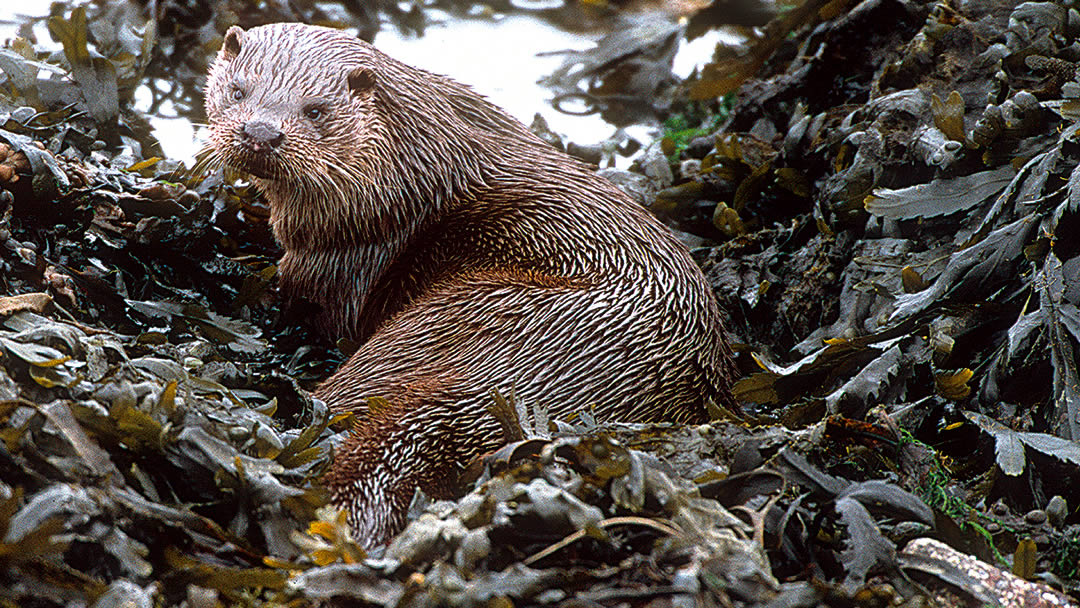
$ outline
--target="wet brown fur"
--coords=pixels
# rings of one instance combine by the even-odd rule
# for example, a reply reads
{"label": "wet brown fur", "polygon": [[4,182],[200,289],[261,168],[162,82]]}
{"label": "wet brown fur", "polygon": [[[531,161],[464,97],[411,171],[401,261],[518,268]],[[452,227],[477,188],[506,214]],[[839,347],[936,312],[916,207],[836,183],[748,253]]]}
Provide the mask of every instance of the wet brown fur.
{"label": "wet brown fur", "polygon": [[[454,494],[457,475],[470,458],[500,445],[500,424],[485,408],[492,389],[550,409],[555,417],[592,405],[601,416],[633,420],[704,421],[706,399],[733,406],[729,388],[734,372],[714,296],[686,250],[654,218],[588,167],[550,147],[509,116],[462,85],[393,60],[362,41],[333,30],[294,24],[278,24],[245,31],[232,28],[210,74],[206,95],[213,152],[218,160],[252,172],[270,204],[272,229],[285,250],[279,269],[283,292],[314,301],[322,308],[316,322],[330,337],[348,337],[363,344],[357,353],[315,392],[336,411],[357,411],[362,421],[342,447],[324,481],[366,544],[380,543],[403,526],[405,511],[416,487],[438,498]],[[245,141],[244,126],[256,123],[281,131],[282,141],[270,150]],[[387,398],[391,406],[368,416],[367,398]]]}

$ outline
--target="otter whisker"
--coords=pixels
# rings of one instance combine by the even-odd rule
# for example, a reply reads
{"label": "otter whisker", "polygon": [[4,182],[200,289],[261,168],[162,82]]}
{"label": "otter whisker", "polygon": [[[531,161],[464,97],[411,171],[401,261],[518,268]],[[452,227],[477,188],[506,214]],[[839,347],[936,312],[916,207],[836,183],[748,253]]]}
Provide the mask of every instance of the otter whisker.
{"label": "otter whisker", "polygon": [[203,148],[197,153],[192,167],[184,170],[178,169],[174,170],[171,175],[171,179],[191,179],[202,175],[222,166],[224,163],[223,154],[217,149],[209,146]]}

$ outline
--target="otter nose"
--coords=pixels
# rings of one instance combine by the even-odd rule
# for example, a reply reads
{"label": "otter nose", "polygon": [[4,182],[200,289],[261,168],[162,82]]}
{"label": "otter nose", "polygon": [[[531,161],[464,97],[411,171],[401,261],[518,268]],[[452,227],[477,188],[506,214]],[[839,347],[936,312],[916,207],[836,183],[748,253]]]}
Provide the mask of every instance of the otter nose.
{"label": "otter nose", "polygon": [[278,147],[284,139],[284,133],[274,125],[263,121],[254,121],[243,124],[242,133],[244,143],[253,151],[258,152]]}

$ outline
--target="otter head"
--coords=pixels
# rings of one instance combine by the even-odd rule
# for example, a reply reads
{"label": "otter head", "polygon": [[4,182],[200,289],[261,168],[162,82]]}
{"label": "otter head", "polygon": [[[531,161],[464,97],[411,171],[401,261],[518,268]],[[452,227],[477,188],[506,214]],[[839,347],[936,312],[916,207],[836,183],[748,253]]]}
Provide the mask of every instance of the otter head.
{"label": "otter head", "polygon": [[379,170],[380,142],[386,140],[383,116],[375,101],[380,55],[365,43],[335,30],[297,24],[275,24],[244,30],[235,26],[229,29],[209,73],[205,102],[210,128],[209,146],[216,160],[253,175],[271,204],[275,232],[288,248],[290,235],[314,235],[369,224],[379,209],[366,209],[366,192]]}
{"label": "otter head", "polygon": [[235,25],[229,29],[209,76],[206,108],[211,128],[211,144],[227,164],[263,179],[276,180],[300,179],[308,174],[332,172],[349,162],[364,143],[358,138],[366,126],[365,119],[375,114],[370,108],[376,77],[375,55],[359,52],[362,48],[327,44],[344,35],[334,31],[291,24],[276,24],[245,31]]}

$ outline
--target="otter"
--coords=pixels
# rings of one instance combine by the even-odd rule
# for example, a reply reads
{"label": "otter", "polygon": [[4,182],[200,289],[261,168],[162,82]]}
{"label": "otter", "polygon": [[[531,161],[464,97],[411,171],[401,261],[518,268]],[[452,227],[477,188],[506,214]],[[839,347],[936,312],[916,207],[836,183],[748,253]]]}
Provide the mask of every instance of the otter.
{"label": "otter", "polygon": [[684,246],[652,215],[592,169],[536,137],[524,125],[462,84],[395,60],[343,31],[299,24],[275,24],[248,29],[230,28],[209,73],[205,99],[214,159],[251,174],[269,204],[271,229],[284,251],[279,266],[279,286],[287,299],[305,299],[319,306],[313,323],[330,338],[350,338],[361,347],[313,393],[336,411],[356,411],[358,423],[338,450],[323,482],[364,545],[379,546],[404,527],[407,509],[417,487],[435,498],[452,497],[465,464],[504,442],[501,424],[487,409],[494,390],[562,417],[591,406],[599,417],[638,421],[705,422],[707,400],[734,408],[730,385],[736,375],[714,294]]}

